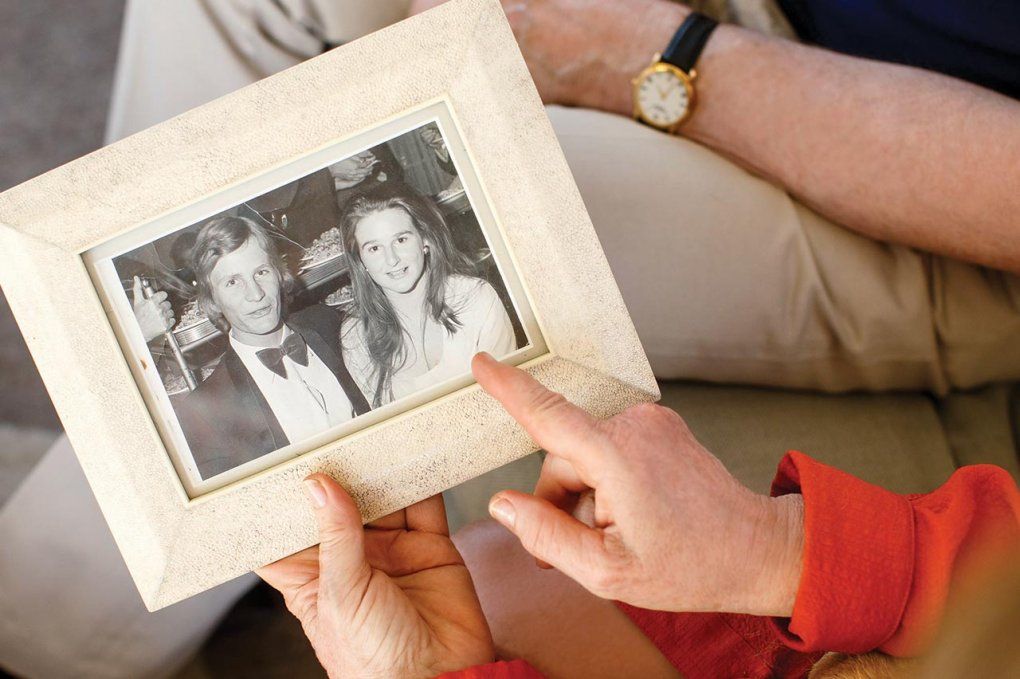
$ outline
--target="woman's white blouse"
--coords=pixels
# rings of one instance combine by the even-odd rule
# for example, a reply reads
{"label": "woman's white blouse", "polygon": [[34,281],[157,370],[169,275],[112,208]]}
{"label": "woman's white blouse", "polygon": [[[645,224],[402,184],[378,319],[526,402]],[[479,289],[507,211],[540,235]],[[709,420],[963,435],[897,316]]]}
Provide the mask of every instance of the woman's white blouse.
{"label": "woman's white blouse", "polygon": [[[461,325],[453,334],[445,330],[441,359],[425,373],[412,376],[405,371],[398,371],[392,378],[393,399],[397,400],[431,386],[470,372],[471,359],[477,352],[486,351],[498,359],[517,349],[513,326],[499,296],[490,284],[482,279],[465,276],[453,276],[447,281],[446,302],[456,315]],[[373,399],[377,376],[364,342],[360,322],[350,317],[343,325],[341,341],[344,360],[352,376],[370,403]]]}

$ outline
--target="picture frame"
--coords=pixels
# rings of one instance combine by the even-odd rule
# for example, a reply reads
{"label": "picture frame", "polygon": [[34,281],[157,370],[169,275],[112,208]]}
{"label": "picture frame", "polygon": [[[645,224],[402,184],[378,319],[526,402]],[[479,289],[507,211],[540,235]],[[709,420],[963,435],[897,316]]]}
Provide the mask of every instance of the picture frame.
{"label": "picture frame", "polygon": [[206,219],[357,152],[433,123],[440,128],[505,288],[501,293],[528,341],[500,359],[518,366],[594,415],[604,417],[660,396],[654,377],[538,95],[498,0],[453,0],[95,152],[0,194],[0,246],[7,255],[0,282],[96,498],[148,610],[160,609],[317,543],[316,526],[300,484],[309,473],[326,472],[346,486],[368,522],[535,451],[535,444],[515,421],[466,374],[377,408],[271,457],[207,484],[171,431],[173,421],[149,350],[128,318],[125,293],[110,272],[119,254]]}

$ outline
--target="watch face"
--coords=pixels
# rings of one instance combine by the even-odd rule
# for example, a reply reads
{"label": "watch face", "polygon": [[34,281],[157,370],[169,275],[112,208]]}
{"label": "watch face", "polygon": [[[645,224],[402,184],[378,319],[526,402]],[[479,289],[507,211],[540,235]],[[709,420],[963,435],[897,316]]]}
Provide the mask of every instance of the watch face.
{"label": "watch face", "polygon": [[658,70],[645,76],[638,87],[637,94],[637,102],[644,118],[649,122],[660,127],[669,127],[680,121],[686,113],[690,105],[687,88],[684,81],[672,71]]}

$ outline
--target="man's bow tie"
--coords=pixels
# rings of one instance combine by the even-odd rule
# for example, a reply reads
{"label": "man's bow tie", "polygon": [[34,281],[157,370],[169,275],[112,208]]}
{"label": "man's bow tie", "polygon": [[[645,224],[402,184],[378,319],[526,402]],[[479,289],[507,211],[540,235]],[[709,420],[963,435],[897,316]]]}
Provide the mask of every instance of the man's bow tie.
{"label": "man's bow tie", "polygon": [[298,333],[291,333],[283,342],[281,346],[263,349],[256,352],[257,356],[266,367],[284,379],[287,379],[287,371],[283,361],[284,356],[287,356],[300,365],[307,366],[308,362],[307,346],[303,338]]}

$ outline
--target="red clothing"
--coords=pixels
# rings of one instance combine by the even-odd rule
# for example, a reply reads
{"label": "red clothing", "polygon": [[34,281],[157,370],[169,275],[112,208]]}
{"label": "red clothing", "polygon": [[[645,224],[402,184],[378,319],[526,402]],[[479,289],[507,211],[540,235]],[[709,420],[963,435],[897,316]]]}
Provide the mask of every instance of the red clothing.
{"label": "red clothing", "polygon": [[943,486],[928,494],[899,496],[810,459],[802,453],[790,452],[782,461],[772,488],[773,495],[801,492],[805,500],[805,543],[804,568],[792,619],[775,623],[783,642],[798,650],[832,650],[856,653],[877,649],[903,657],[921,651],[941,618],[953,580],[975,560],[990,556],[989,551],[1001,552],[1020,545],[1020,492],[1009,473],[998,467],[980,464],[959,469]]}
{"label": "red clothing", "polygon": [[[801,493],[804,497],[804,542],[803,569],[792,618],[773,620],[737,614],[671,613],[619,605],[687,679],[727,676],[760,677],[803,677],[822,652],[831,650],[857,653],[877,648],[894,655],[908,655],[920,651],[940,619],[953,581],[973,562],[994,551],[1013,549],[1020,543],[1020,491],[1006,470],[986,464],[960,468],[944,486],[929,494],[901,496],[855,478],[797,452],[789,452],[780,463],[771,494]],[[522,660],[478,667],[444,676],[468,679],[529,679],[542,676]]]}

